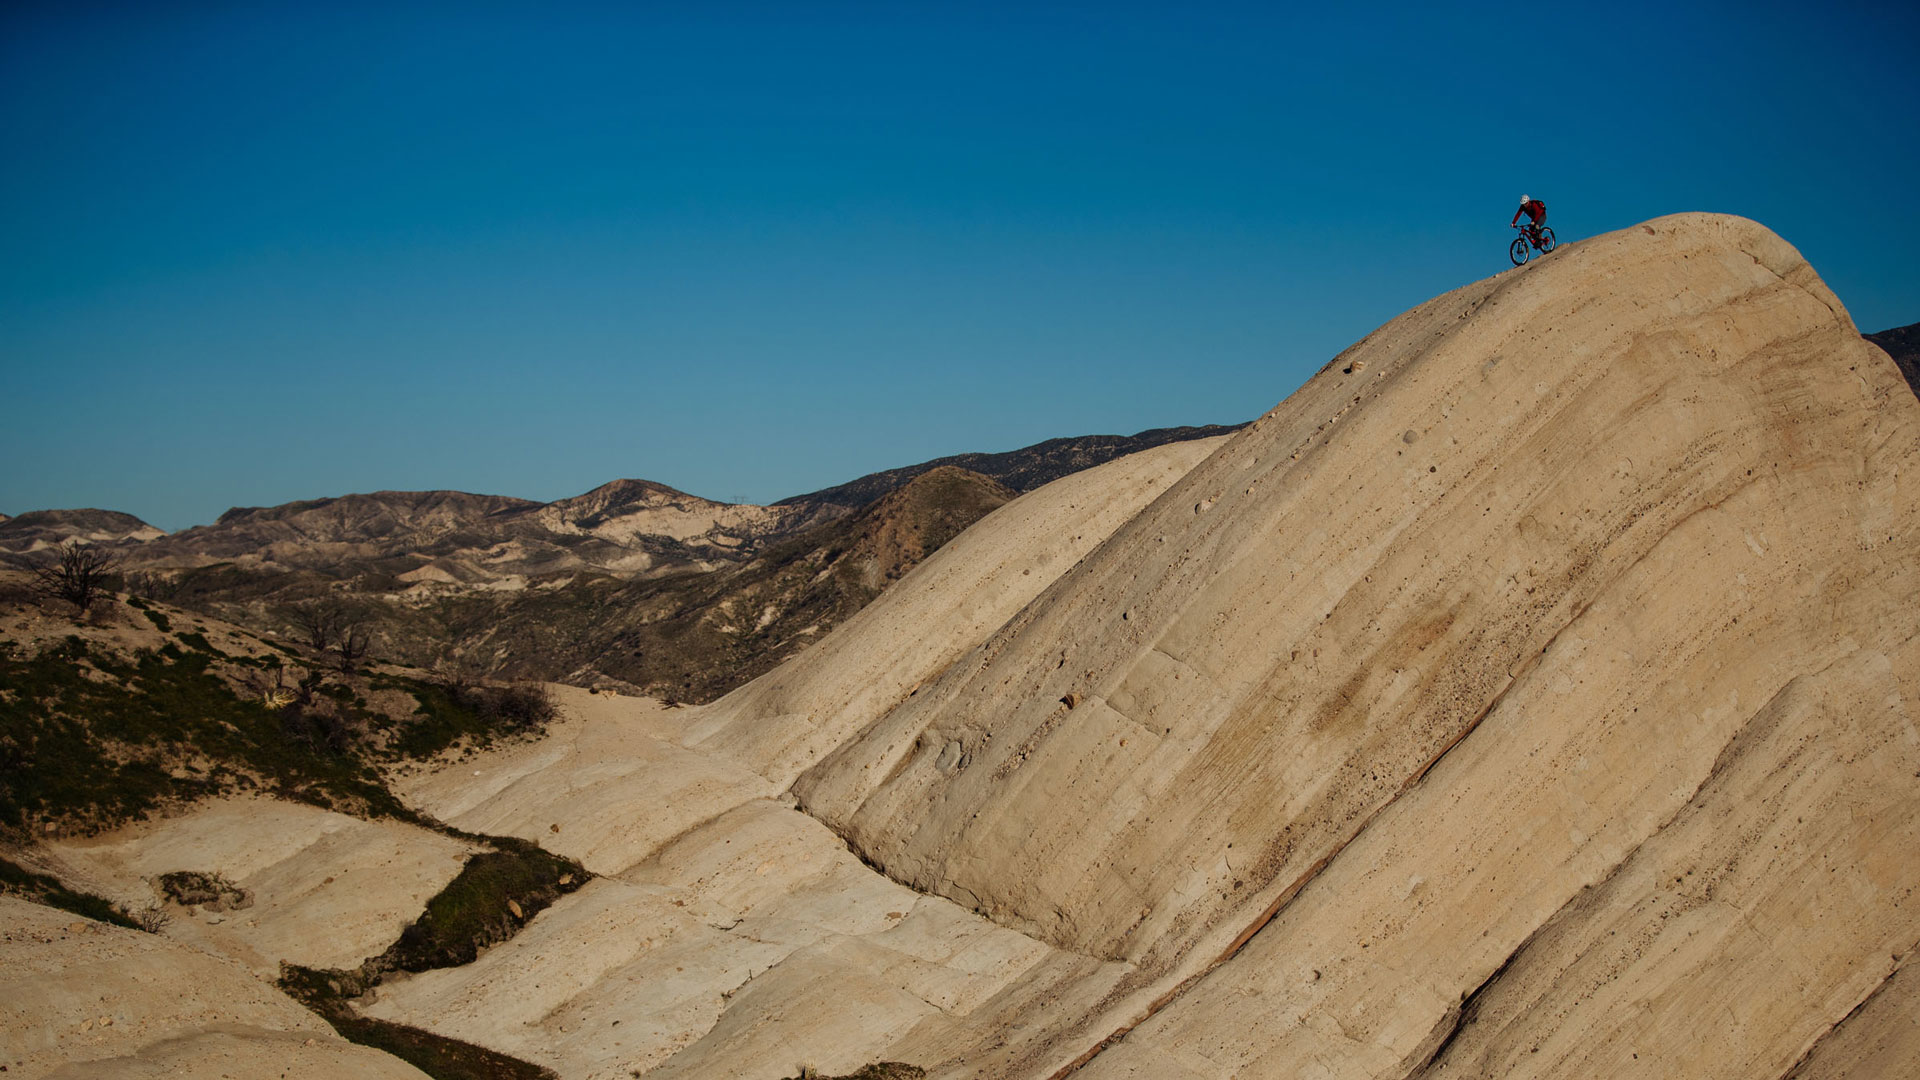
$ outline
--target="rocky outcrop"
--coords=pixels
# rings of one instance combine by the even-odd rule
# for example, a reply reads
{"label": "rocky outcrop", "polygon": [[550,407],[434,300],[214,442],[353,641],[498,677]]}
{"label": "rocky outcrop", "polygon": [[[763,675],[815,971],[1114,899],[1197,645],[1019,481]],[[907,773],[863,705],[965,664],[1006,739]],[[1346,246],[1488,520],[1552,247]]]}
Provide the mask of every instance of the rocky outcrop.
{"label": "rocky outcrop", "polygon": [[[478,846],[391,820],[368,821],[298,803],[242,797],[210,801],[178,816],[134,824],[101,837],[55,841],[42,848],[42,859],[59,877],[137,911],[163,900],[172,902],[168,936],[232,958],[270,981],[283,961],[318,968],[353,968],[391,943],[431,897],[457,875]],[[233,904],[203,904],[205,898],[167,886],[183,872],[222,883],[245,900],[244,914],[229,914]]]}
{"label": "rocky outcrop", "polygon": [[[787,822],[780,789],[891,882],[991,921],[1035,959],[948,1008],[884,940],[815,927],[697,1020],[650,1020],[646,1070],[696,1077],[775,1067],[783,1039],[823,1037],[838,1069],[859,1060],[911,1062],[935,1077],[1506,1076],[1812,1076],[1906,1052],[1904,964],[1920,940],[1920,866],[1905,856],[1920,839],[1920,634],[1914,626],[1920,404],[1793,249],[1752,221],[1686,214],[1566,247],[1546,260],[1437,298],[1371,334],[1279,407],[1193,464],[1139,455],[1043,488],[984,518],[813,650],[708,708],[652,720],[638,748],[526,761],[495,794],[440,793],[454,819],[527,835],[547,821],[628,885],[690,889],[725,881],[717,926],[763,912],[747,939],[764,945],[811,910],[807,884],[749,886],[791,859],[730,855],[746,820]],[[619,952],[577,997],[540,1004],[545,1057],[582,1076],[620,1052],[593,1019],[682,1007],[627,988],[662,978],[729,981],[741,941]],[[476,1016],[546,969],[507,954],[467,979],[395,999],[393,1015],[427,1023],[454,999]],[[834,910],[870,920],[889,894]]]}

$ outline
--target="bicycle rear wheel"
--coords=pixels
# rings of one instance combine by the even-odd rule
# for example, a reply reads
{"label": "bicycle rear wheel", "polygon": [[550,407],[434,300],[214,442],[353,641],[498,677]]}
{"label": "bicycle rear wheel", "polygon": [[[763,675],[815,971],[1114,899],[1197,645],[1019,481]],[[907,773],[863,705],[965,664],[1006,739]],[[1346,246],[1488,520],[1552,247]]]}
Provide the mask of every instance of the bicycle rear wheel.
{"label": "bicycle rear wheel", "polygon": [[1549,252],[1553,250],[1556,243],[1554,235],[1551,228],[1543,227],[1540,230],[1540,238],[1541,250],[1544,252]]}
{"label": "bicycle rear wheel", "polygon": [[1529,257],[1530,247],[1526,238],[1520,237],[1514,240],[1510,247],[1510,256],[1515,267],[1524,264]]}

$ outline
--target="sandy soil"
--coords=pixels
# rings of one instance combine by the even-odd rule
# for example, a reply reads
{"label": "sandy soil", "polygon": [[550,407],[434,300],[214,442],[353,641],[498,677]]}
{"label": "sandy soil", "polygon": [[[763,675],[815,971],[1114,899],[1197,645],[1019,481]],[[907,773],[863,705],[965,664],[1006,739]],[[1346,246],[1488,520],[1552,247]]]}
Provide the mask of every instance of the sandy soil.
{"label": "sandy soil", "polygon": [[96,923],[31,903],[0,896],[0,1061],[10,1077],[80,1080],[148,1078],[286,1077],[290,1080],[329,1080],[349,1076],[371,1080],[421,1080],[423,1074],[392,1057],[340,1040],[326,1023],[234,962],[163,937]]}
{"label": "sandy soil", "polygon": [[384,950],[461,868],[475,847],[438,833],[392,821],[366,821],[309,806],[262,798],[213,800],[179,816],[139,824],[94,838],[56,842],[43,849],[47,862],[64,879],[138,909],[160,899],[156,878],[174,870],[218,873],[253,894],[253,905],[241,911],[210,912],[171,906],[166,935],[237,959],[264,978],[273,979],[282,961],[313,967],[351,968]]}

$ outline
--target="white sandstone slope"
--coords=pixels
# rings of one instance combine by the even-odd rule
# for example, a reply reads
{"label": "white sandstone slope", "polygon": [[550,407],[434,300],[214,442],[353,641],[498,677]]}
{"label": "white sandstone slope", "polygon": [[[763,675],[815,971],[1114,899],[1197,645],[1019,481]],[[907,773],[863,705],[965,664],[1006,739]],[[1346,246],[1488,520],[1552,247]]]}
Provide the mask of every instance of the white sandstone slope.
{"label": "white sandstone slope", "polygon": [[12,897],[0,897],[0,1061],[10,1078],[62,1080],[154,1080],[163,1077],[284,1077],[288,1080],[331,1080],[349,1076],[366,1080],[423,1080],[424,1074],[392,1056],[339,1039],[326,1022],[233,962],[153,935],[94,922]]}
{"label": "white sandstone slope", "polygon": [[480,848],[420,827],[391,820],[369,821],[308,805],[260,797],[231,797],[208,801],[179,816],[134,824],[100,837],[54,841],[39,856],[62,879],[137,911],[164,900],[156,883],[163,874],[179,871],[216,874],[250,893],[251,905],[239,911],[209,913],[175,906],[165,935],[236,959],[265,979],[275,979],[281,962],[324,968],[352,968],[385,950]]}
{"label": "white sandstone slope", "polygon": [[[1752,221],[1696,213],[1600,237],[1426,303],[1377,331],[1173,486],[983,644],[797,781],[801,802],[889,875],[1057,945],[1139,969],[1095,1016],[1026,1018],[1052,1028],[1029,1052],[982,1070],[983,1047],[900,1053],[945,1075],[1045,1075],[1072,1065],[1114,1032],[1165,1009],[1093,1060],[1092,1076],[1408,1076],[1444,1046],[1433,1075],[1673,1075],[1780,1075],[1875,986],[1920,936],[1914,861],[1917,541],[1920,405],[1793,248]],[[1593,950],[1632,931],[1636,949],[1602,963]]]}
{"label": "white sandstone slope", "polygon": [[960,534],[823,642],[709,707],[687,728],[686,744],[740,761],[784,787],[805,769],[973,648],[1148,503],[1229,439],[1229,435],[1164,445],[1061,478],[1016,499]]}

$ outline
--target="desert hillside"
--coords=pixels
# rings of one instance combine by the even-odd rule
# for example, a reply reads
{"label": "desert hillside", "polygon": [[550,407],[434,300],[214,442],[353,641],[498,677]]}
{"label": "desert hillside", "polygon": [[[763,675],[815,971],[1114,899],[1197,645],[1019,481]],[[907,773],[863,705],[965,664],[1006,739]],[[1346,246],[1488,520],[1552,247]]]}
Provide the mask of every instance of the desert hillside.
{"label": "desert hillside", "polygon": [[[1164,445],[1067,476],[996,505],[809,648],[709,705],[668,710],[641,699],[568,690],[550,733],[391,772],[391,791],[428,829],[382,835],[395,889],[354,947],[321,956],[292,929],[328,911],[201,820],[248,815],[234,803],[36,852],[41,865],[133,897],[160,864],[229,865],[283,919],[273,927],[169,929],[166,944],[241,965],[279,957],[339,983],[329,1016],[467,1043],[569,1079],[845,1075],[874,1062],[934,1078],[1829,1077],[1920,1073],[1912,959],[1920,938],[1920,626],[1920,400],[1791,245],[1744,218],[1684,213],[1594,238],[1426,302],[1368,335],[1268,414],[1232,435]],[[539,845],[587,874],[489,948],[427,966],[353,965],[461,858],[464,836]],[[4,1032],[44,1076],[55,1051],[93,1045],[37,1003]],[[857,578],[938,533],[866,531],[838,566]],[[46,966],[79,947],[11,908],[17,955]],[[167,1030],[191,1067],[214,1076],[207,1023],[175,1018]],[[305,875],[350,862],[338,844],[313,843],[296,860]],[[276,1012],[249,1047],[304,1030]],[[150,1045],[116,1030],[101,1060]]]}

